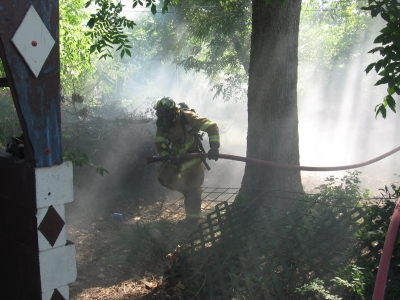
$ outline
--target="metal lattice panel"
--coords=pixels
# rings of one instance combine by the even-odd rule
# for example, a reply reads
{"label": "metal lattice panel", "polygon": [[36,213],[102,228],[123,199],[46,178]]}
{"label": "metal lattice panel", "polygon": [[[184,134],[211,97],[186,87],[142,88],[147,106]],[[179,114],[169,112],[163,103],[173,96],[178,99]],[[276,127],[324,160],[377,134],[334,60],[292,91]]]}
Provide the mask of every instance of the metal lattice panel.
{"label": "metal lattice panel", "polygon": [[337,268],[351,260],[356,250],[354,244],[354,237],[359,224],[362,220],[363,210],[358,200],[350,199],[315,199],[311,200],[303,195],[284,192],[272,191],[260,195],[251,201],[239,195],[233,203],[225,201],[216,205],[215,210],[207,215],[207,220],[200,224],[198,228],[182,248],[186,263],[171,273],[171,277],[178,276],[195,285],[203,283],[211,299],[228,299],[239,296],[244,296],[253,299],[288,299],[296,287],[317,277],[322,278],[333,273]]}

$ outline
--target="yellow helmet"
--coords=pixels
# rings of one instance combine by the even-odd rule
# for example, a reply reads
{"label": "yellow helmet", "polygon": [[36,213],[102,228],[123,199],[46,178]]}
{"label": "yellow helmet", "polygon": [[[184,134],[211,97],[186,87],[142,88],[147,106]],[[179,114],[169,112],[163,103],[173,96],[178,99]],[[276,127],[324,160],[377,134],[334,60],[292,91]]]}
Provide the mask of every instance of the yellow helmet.
{"label": "yellow helmet", "polygon": [[157,126],[162,126],[166,128],[170,127],[175,121],[177,116],[178,109],[174,100],[169,97],[164,96],[157,99],[156,104],[154,108],[156,111],[157,119],[157,123],[156,121]]}

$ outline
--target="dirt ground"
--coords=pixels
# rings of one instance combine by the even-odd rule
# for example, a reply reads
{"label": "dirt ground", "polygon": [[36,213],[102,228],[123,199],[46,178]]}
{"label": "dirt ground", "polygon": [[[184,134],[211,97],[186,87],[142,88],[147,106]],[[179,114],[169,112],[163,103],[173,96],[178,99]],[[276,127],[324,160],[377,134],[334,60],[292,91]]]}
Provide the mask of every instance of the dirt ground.
{"label": "dirt ground", "polygon": [[[168,245],[159,241],[159,235],[168,231],[173,233],[174,224],[172,219],[171,224],[161,224],[157,216],[160,212],[161,203],[157,202],[153,205],[145,205],[143,199],[122,199],[123,206],[118,207],[125,212],[121,215],[111,212],[107,207],[108,203],[103,203],[103,209],[98,209],[94,215],[88,215],[87,211],[74,209],[73,204],[67,208],[67,238],[76,244],[76,256],[78,276],[76,281],[70,284],[70,299],[74,300],[87,299],[191,299],[185,296],[185,285],[180,282],[172,286],[168,285],[163,279],[164,267],[169,263],[166,257],[168,250]],[[172,243],[169,248],[173,250]],[[176,219],[180,216],[177,212]],[[177,203],[178,209],[181,204]]]}

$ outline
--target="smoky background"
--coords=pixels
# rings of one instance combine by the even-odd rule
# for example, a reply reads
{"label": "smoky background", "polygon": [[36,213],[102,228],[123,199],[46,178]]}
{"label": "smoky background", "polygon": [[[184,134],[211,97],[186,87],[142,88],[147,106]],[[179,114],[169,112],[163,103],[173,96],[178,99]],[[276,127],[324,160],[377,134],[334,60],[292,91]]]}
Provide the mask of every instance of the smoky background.
{"label": "smoky background", "polygon": [[[379,77],[372,71],[367,75],[364,70],[370,63],[379,59],[379,54],[369,55],[368,51],[374,47],[373,40],[379,33],[382,23],[379,19],[375,19],[370,27],[359,33],[359,42],[356,48],[348,53],[346,66],[327,70],[320,67],[319,57],[315,57],[312,61],[300,61],[298,76],[298,102],[300,149],[300,164],[306,166],[342,166],[365,162],[389,151],[398,146],[397,137],[397,129],[400,121],[397,115],[389,111],[386,119],[375,115],[374,107],[381,102],[386,94],[386,85],[374,86]],[[137,96],[154,98],[164,95],[172,97],[177,103],[185,102],[198,113],[216,122],[221,129],[221,144],[220,153],[246,156],[247,114],[246,96],[240,101],[225,101],[220,97],[214,98],[214,94],[204,75],[193,73],[187,73],[179,67],[161,65],[157,71],[157,85]],[[358,169],[361,173],[362,186],[369,189],[374,193],[379,193],[379,189],[395,181],[397,177],[399,153],[375,163]],[[209,162],[212,170],[206,173],[206,186],[231,187],[240,187],[245,163],[221,160]],[[347,171],[327,172],[304,172],[302,177],[305,190],[309,191],[322,182],[329,175],[344,176]],[[260,140],[260,147],[268,147],[268,141]],[[206,137],[202,144],[208,149],[208,142]]]}
{"label": "smoky background", "polygon": [[[115,110],[98,113],[106,120],[115,120],[121,117],[118,107],[126,101],[130,103],[124,109],[130,119],[137,120],[150,118],[148,122],[134,123],[115,122],[93,125],[90,130],[82,129],[81,139],[73,139],[75,147],[88,154],[93,164],[104,167],[108,172],[101,176],[90,166],[74,167],[74,186],[75,200],[66,206],[67,225],[69,238],[77,243],[78,255],[78,270],[82,270],[78,281],[85,282],[91,276],[84,274],[90,269],[95,279],[98,273],[111,277],[112,273],[105,273],[109,264],[120,270],[124,270],[126,278],[130,278],[141,268],[148,271],[152,262],[143,258],[150,252],[146,247],[148,241],[157,246],[158,234],[167,223],[160,223],[159,231],[145,230],[145,225],[159,221],[158,217],[161,210],[166,211],[168,202],[172,202],[183,196],[164,187],[157,181],[157,169],[160,163],[146,164],[146,157],[157,155],[153,142],[156,130],[153,106],[156,99],[162,96],[169,96],[177,103],[184,102],[199,114],[217,123],[220,129],[221,153],[242,156],[246,156],[248,122],[247,95],[238,95],[239,101],[225,101],[220,97],[216,97],[211,85],[203,74],[186,71],[170,62],[152,61],[147,69],[125,79],[123,85],[115,88],[121,90],[121,99],[102,99],[116,104]],[[363,72],[369,64],[379,59],[379,55],[372,55],[367,52],[374,47],[373,40],[377,35],[382,24],[377,18],[368,29],[359,32],[358,46],[348,52],[345,65],[328,69],[321,66],[321,61],[328,55],[318,48],[317,55],[307,60],[303,59],[301,52],[307,39],[299,39],[298,97],[300,165],[317,167],[347,165],[364,162],[391,150],[398,146],[397,130],[400,120],[398,115],[389,111],[386,120],[379,116],[375,118],[374,108],[386,94],[386,86],[373,86],[378,79],[374,71],[367,75]],[[379,189],[397,180],[399,154],[397,153],[374,164],[358,169],[362,187],[370,189],[373,194],[379,195]],[[216,162],[207,160],[212,170],[206,172],[203,187],[240,188],[245,166],[243,162],[220,159]],[[312,193],[328,176],[333,175],[340,178],[346,175],[346,171],[334,172],[301,172],[304,191]],[[258,147],[269,147],[269,141],[260,139]],[[205,150],[209,149],[208,138],[205,134],[203,142]],[[158,267],[163,265],[156,260],[152,261]],[[101,244],[94,243],[99,240]]]}
{"label": "smoky background", "polygon": [[[367,54],[374,47],[373,40],[378,34],[383,23],[377,18],[367,29],[359,32],[359,41],[356,48],[348,53],[346,66],[325,69],[320,66],[324,55],[316,56],[311,60],[303,60],[300,53],[298,77],[298,105],[300,148],[300,164],[306,166],[341,166],[364,162],[391,150],[398,146],[397,135],[400,120],[397,115],[389,111],[386,120],[379,116],[375,118],[374,108],[386,96],[386,86],[374,86],[379,77],[372,71],[367,76],[364,70],[369,64],[379,59],[379,55]],[[159,164],[146,165],[146,156],[157,155],[153,143],[156,129],[154,115],[152,120],[146,123],[116,126],[109,138],[101,141],[91,150],[96,149],[91,157],[96,164],[104,166],[110,173],[100,177],[87,167],[76,171],[76,198],[82,199],[85,207],[93,208],[105,198],[112,199],[127,195],[129,199],[151,203],[167,197],[181,196],[166,189],[158,183],[156,171]],[[122,96],[127,99],[135,99],[129,110],[134,114],[145,116],[151,111],[155,100],[161,96],[169,96],[177,103],[184,102],[199,114],[217,123],[221,132],[221,142],[220,153],[242,156],[246,156],[247,123],[248,119],[246,93],[237,101],[225,101],[220,97],[216,97],[207,79],[203,74],[185,71],[169,62],[165,63],[154,62],[150,71],[153,75],[151,82],[141,79],[145,77],[139,74],[125,80]],[[362,187],[370,189],[374,194],[379,194],[379,189],[397,180],[399,153],[368,166],[359,168]],[[211,170],[206,172],[204,187],[240,187],[245,165],[241,162],[220,159],[216,162],[208,160]],[[305,192],[311,192],[330,175],[341,177],[345,175],[347,171],[329,172],[310,172],[302,171],[302,180]],[[203,145],[207,152],[209,148],[208,138],[205,134]],[[106,205],[109,212],[119,210],[118,206]],[[259,147],[268,147],[269,141],[260,140]],[[303,47],[301,38],[299,48]]]}

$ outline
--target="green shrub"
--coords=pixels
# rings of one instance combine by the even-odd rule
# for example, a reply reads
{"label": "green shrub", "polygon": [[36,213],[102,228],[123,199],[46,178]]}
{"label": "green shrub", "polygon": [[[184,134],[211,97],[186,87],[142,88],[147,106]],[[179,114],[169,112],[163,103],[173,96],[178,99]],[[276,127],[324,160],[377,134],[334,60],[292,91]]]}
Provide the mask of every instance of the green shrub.
{"label": "green shrub", "polygon": [[[357,254],[349,264],[335,272],[335,277],[328,282],[317,278],[301,286],[295,290],[302,295],[310,295],[321,296],[325,299],[342,299],[338,296],[329,293],[336,286],[341,286],[351,294],[351,299],[371,299],[373,292],[380,259],[383,247],[391,218],[393,214],[398,197],[400,197],[400,188],[394,184],[391,184],[391,190],[386,186],[381,191],[381,198],[379,202],[371,204],[367,201],[363,203],[364,213],[362,222],[359,226],[356,236],[355,245],[358,250]],[[330,197],[336,198],[339,194],[342,197],[352,196],[360,196],[366,199],[367,191],[361,191],[358,185],[360,183],[357,177],[359,172],[349,173],[348,177],[341,179],[342,185],[335,185],[331,177],[328,178],[328,184],[322,185],[318,188],[322,193],[311,196],[326,201],[331,201]],[[395,245],[393,251],[387,280],[385,296],[386,299],[400,299],[400,270],[398,267],[400,264],[400,234],[398,233]]]}

